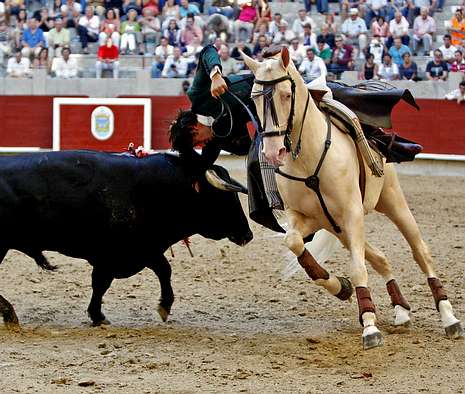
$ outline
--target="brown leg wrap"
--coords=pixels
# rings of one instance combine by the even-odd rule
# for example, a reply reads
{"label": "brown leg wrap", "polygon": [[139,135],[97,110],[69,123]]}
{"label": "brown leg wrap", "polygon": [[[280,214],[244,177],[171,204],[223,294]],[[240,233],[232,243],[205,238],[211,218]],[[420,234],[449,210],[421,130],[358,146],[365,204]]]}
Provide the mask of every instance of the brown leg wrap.
{"label": "brown leg wrap", "polygon": [[371,298],[370,291],[365,287],[356,287],[356,292],[359,309],[359,320],[361,325],[363,326],[363,321],[362,316],[365,312],[369,312],[376,313],[376,311],[375,306]]}
{"label": "brown leg wrap", "polygon": [[338,298],[343,301],[347,300],[352,296],[353,292],[353,288],[351,283],[350,280],[344,277],[337,277],[337,278],[341,284],[341,289],[339,293],[335,295]]}
{"label": "brown leg wrap", "polygon": [[402,294],[398,285],[395,279],[391,279],[386,285],[387,290],[389,295],[391,299],[392,306],[394,307],[397,305],[399,305],[408,310],[412,309],[411,308],[407,301]]}
{"label": "brown leg wrap", "polygon": [[447,294],[445,290],[442,285],[441,281],[437,278],[428,278],[428,283],[435,301],[436,307],[436,308],[439,312],[439,302],[443,300],[447,300],[448,299]]}
{"label": "brown leg wrap", "polygon": [[301,256],[298,257],[298,261],[300,265],[304,268],[309,277],[313,280],[322,279],[326,280],[329,279],[329,273],[325,269],[321,267],[313,257],[308,251],[309,250],[305,249]]}

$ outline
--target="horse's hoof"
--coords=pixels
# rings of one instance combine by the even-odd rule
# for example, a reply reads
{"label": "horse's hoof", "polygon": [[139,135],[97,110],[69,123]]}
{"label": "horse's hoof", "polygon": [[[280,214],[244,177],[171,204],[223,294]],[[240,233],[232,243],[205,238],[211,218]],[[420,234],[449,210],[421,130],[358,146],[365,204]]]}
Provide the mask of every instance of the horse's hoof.
{"label": "horse's hoof", "polygon": [[161,305],[159,305],[157,309],[157,311],[159,314],[163,322],[166,322],[168,318],[170,312],[166,308]]}
{"label": "horse's hoof", "polygon": [[410,327],[411,325],[411,318],[408,310],[403,307],[399,305],[394,306],[395,314],[395,320],[393,325],[397,327]]}
{"label": "horse's hoof", "polygon": [[382,346],[384,342],[383,341],[382,335],[380,331],[375,327],[372,327],[375,329],[370,332],[365,335],[365,333],[362,337],[363,344],[363,348],[364,350],[368,350],[373,348]]}
{"label": "horse's hoof", "polygon": [[447,327],[445,327],[445,331],[448,338],[455,339],[460,338],[464,336],[464,332],[462,327],[460,321],[457,322]]}
{"label": "horse's hoof", "polygon": [[353,293],[353,287],[351,282],[348,278],[342,277],[337,277],[341,285],[341,289],[339,293],[335,295],[337,296],[336,297],[343,301],[347,300],[351,300],[350,299]]}

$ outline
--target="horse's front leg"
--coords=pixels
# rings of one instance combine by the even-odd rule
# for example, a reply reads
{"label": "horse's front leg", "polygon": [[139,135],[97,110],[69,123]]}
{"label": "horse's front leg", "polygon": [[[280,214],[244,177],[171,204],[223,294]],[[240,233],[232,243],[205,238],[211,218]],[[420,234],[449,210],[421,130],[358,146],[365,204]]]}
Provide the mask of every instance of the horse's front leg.
{"label": "horse's front leg", "polygon": [[289,209],[285,211],[288,218],[289,228],[284,239],[288,247],[297,257],[299,264],[303,267],[307,274],[317,285],[322,286],[331,294],[342,300],[346,300],[350,298],[353,292],[352,285],[348,279],[331,275],[319,264],[305,247],[303,238],[313,233],[318,228],[316,222],[298,212]]}
{"label": "horse's front leg", "polygon": [[368,275],[365,263],[365,245],[364,222],[363,208],[361,206],[360,209],[355,211],[347,212],[343,221],[342,232],[339,236],[340,240],[351,253],[350,273],[352,282],[355,287],[359,310],[359,319],[360,323],[363,327],[362,341],[364,350],[376,347],[381,346],[383,342],[381,333],[376,326],[376,314],[375,305],[371,297],[370,291],[367,286],[368,284]]}

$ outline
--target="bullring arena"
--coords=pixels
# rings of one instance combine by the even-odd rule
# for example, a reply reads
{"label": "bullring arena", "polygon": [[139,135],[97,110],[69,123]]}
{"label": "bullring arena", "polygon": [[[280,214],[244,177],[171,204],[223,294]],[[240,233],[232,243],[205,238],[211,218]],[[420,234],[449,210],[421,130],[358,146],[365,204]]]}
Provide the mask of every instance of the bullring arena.
{"label": "bullring arena", "polygon": [[[166,131],[180,109],[191,108],[186,89],[193,81],[198,45],[179,41],[186,64],[171,54],[160,61],[161,31],[154,34],[123,32],[132,16],[143,26],[163,1],[111,1],[118,11],[110,18],[102,5],[88,8],[85,1],[68,0],[65,5],[55,3],[47,12],[38,8],[48,2],[18,1],[18,10],[7,2],[0,2],[0,42],[7,36],[4,29],[12,29],[10,51],[0,46],[0,254],[23,226],[24,235],[16,246],[32,245],[27,255],[12,248],[0,264],[0,312],[6,323],[0,325],[0,393],[412,393],[465,393],[463,331],[450,312],[439,282],[434,293],[442,321],[426,279],[399,230],[383,215],[372,213],[365,217],[366,241],[381,250],[392,264],[393,274],[410,306],[411,324],[394,326],[394,310],[383,278],[367,263],[368,287],[376,307],[376,323],[384,342],[377,336],[368,303],[360,317],[365,327],[360,326],[357,300],[359,285],[348,302],[339,300],[308,277],[286,245],[284,236],[247,219],[254,239],[243,247],[225,239],[216,241],[197,234],[168,248],[164,254],[172,269],[174,301],[168,317],[157,276],[148,268],[128,278],[115,280],[103,298],[103,316],[93,311],[94,325],[86,312],[92,295],[92,267],[86,261],[48,250],[42,251],[55,270],[47,270],[37,246],[51,232],[56,243],[99,252],[91,257],[102,259],[102,245],[113,244],[112,256],[103,268],[122,269],[127,256],[147,257],[133,243],[111,238],[105,230],[88,240],[103,221],[98,208],[81,205],[85,187],[103,179],[102,195],[118,196],[105,201],[111,209],[111,235],[128,234],[128,226],[146,224],[136,214],[158,212],[143,235],[148,250],[184,226],[188,228],[192,211],[200,224],[228,225],[216,209],[220,194],[229,202],[224,215],[241,210],[205,180],[189,183],[187,193],[204,198],[212,207],[171,195],[159,206],[143,200],[142,211],[130,210],[117,197],[139,193],[140,179],[155,179],[145,172],[131,176],[120,168],[148,170],[141,162],[158,158],[171,147]],[[415,161],[395,165],[405,197],[419,226],[456,317],[464,323],[465,173],[465,131],[462,101],[443,99],[464,80],[465,59],[443,80],[434,80],[429,62],[454,25],[461,23],[464,37],[457,48],[465,48],[465,18],[460,23],[462,0],[433,1],[430,10],[438,29],[431,33],[431,52],[408,47],[418,67],[418,78],[390,81],[396,89],[409,89],[419,106],[419,112],[401,101],[392,112],[392,130],[424,146]],[[361,13],[364,20],[370,16],[372,2],[349,10],[349,2],[282,2],[260,0],[259,12],[272,11],[252,24],[274,22],[277,31],[267,30],[264,40],[287,47],[295,40],[283,32],[300,16],[312,18],[314,32],[322,36],[332,13],[336,38],[343,32],[342,23]],[[208,22],[222,7],[203,8],[195,18],[174,13],[185,37],[187,18],[202,25],[203,45],[216,44],[225,69],[234,57],[232,71],[242,74],[256,73],[251,58],[246,67],[237,48],[254,47],[261,36],[248,31],[248,22],[238,17],[244,8],[252,12],[254,2],[239,1],[231,7],[230,28],[218,33]],[[339,71],[337,55],[328,62],[328,80],[338,79],[352,86],[365,78],[365,62],[356,50],[351,56],[353,64]],[[349,254],[340,244],[322,266],[331,274],[354,279]],[[235,179],[247,186],[246,159],[223,152],[217,162]],[[33,32],[34,17],[49,34],[36,60],[24,37],[26,23]],[[61,228],[38,228],[28,214],[60,224],[60,201],[72,202],[71,219]],[[289,71],[282,77],[260,82],[266,87],[291,80],[289,53],[281,49],[279,66],[265,71]],[[155,156],[140,158],[68,151],[82,150],[126,154],[129,141]],[[70,33],[67,45],[52,45],[56,27],[62,21]],[[406,33],[413,41],[417,33],[412,23],[421,2],[413,1],[416,8],[403,10],[410,23]],[[65,48],[70,48],[75,74],[58,70]],[[111,48],[116,40],[117,63],[102,62],[102,47]],[[361,49],[364,40],[351,38],[346,30],[342,39]],[[90,24],[81,18],[95,18],[100,25],[93,35]],[[245,214],[249,212],[247,195],[238,195]],[[369,26],[364,39],[375,39],[375,28]],[[121,36],[113,31],[121,13]],[[175,185],[180,179],[163,179],[163,185]],[[186,66],[184,74],[172,67],[168,63]],[[70,195],[51,194],[50,190],[73,191]],[[395,12],[386,5],[386,18],[392,19]],[[144,184],[148,192],[159,191],[149,182]],[[94,165],[90,158],[101,158],[106,164]],[[165,11],[154,19],[166,23]],[[14,213],[17,206],[33,209]],[[262,62],[262,51],[252,57]],[[211,187],[208,201],[204,186]],[[452,326],[456,339],[448,338]],[[22,64],[21,56],[33,60]],[[290,276],[290,266],[299,268]],[[318,284],[329,278],[317,277]],[[274,108],[270,118],[278,116]]]}

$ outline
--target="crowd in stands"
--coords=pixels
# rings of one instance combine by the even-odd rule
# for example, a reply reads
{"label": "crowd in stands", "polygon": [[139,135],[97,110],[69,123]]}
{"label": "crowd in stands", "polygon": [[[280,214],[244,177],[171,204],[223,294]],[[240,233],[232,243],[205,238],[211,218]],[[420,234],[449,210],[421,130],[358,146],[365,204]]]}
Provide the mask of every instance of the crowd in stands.
{"label": "crowd in stands", "polygon": [[[449,71],[465,73],[465,7],[458,7],[453,17],[448,23],[442,46],[436,47],[434,39],[437,28],[434,15],[444,9],[444,0],[340,0],[337,22],[334,15],[330,13],[327,0],[318,0],[314,11],[310,0],[305,0],[302,8],[292,20],[287,20],[279,13],[273,13],[273,3],[266,0],[108,0],[40,0],[41,7],[33,11],[34,0],[0,0],[0,63],[5,65],[9,77],[28,77],[34,68],[46,69],[49,74],[58,78],[75,78],[79,76],[78,64],[71,54],[72,41],[78,45],[79,52],[84,56],[89,54],[89,43],[97,45],[95,69],[96,77],[100,78],[106,69],[117,79],[120,73],[120,57],[128,54],[153,56],[152,78],[185,78],[193,75],[200,50],[211,42],[219,51],[225,75],[241,72],[245,68],[238,49],[261,61],[263,48],[272,45],[288,45],[294,62],[306,80],[310,81],[322,75],[336,77],[349,70],[358,70],[359,79],[377,79],[389,81],[400,79],[415,81],[420,79],[419,70],[414,60],[415,55],[431,56],[422,78],[434,81],[447,81]],[[317,26],[313,18],[324,21]],[[324,16],[315,18],[315,11]]]}

